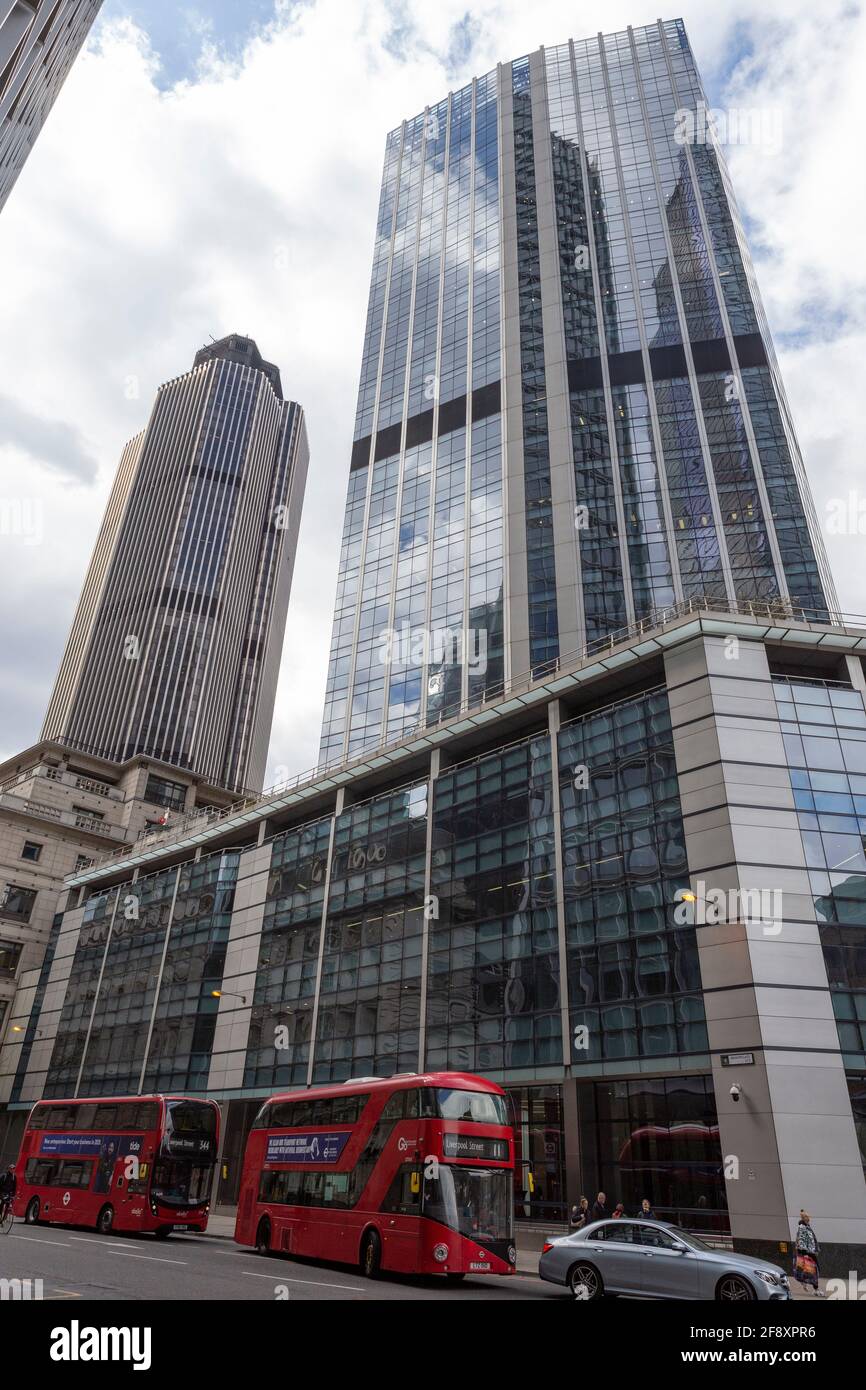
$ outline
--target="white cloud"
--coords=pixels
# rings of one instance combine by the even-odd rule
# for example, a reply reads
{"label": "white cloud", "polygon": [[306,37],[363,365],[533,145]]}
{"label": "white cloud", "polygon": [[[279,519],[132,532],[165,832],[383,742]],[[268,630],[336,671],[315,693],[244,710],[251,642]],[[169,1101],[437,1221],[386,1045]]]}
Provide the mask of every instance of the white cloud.
{"label": "white cloud", "polygon": [[[0,451],[1,495],[41,502],[45,538],[39,546],[14,535],[0,540],[0,624],[6,656],[0,707],[0,756],[35,739],[122,443],[145,424],[156,385],[186,370],[208,335],[247,331],[280,367],[285,390],[305,406],[313,453],[271,750],[273,767],[299,771],[315,762],[384,138],[389,129],[495,63],[563,39],[655,20],[655,4],[593,3],[577,12],[553,1],[477,0],[468,23],[465,0],[438,3],[328,0],[282,6],[272,25],[251,40],[239,61],[225,61],[211,32],[196,78],[161,91],[146,33],[124,19],[123,0],[108,0],[95,44],[79,59],[0,220],[0,275],[5,328],[0,353],[2,394],[14,403],[17,437]],[[805,0],[771,3],[756,17],[744,0],[713,8],[692,0],[681,9],[705,75],[722,72],[731,52],[751,41],[762,62],[744,61],[718,100],[781,105],[787,142],[775,164],[751,147],[731,151],[737,193],[759,237],[758,271],[773,327],[803,337],[783,352],[783,365],[809,471],[821,494],[859,485],[859,414],[864,275],[859,249],[863,194],[854,191],[858,154],[855,62],[862,62],[863,22],[815,13]],[[831,537],[831,555],[847,609],[866,608],[857,580],[856,557]],[[85,460],[99,463],[98,482],[88,485]]]}

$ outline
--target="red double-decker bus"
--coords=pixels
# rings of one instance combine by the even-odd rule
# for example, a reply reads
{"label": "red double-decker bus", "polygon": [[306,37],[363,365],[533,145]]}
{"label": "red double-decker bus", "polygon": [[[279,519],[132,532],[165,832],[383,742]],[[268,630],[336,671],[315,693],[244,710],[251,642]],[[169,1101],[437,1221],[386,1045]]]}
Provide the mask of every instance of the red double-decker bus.
{"label": "red double-decker bus", "polygon": [[370,1278],[385,1270],[413,1274],[441,1274],[454,1281],[471,1274],[513,1274],[516,1258],[513,1236],[513,1137],[503,1090],[482,1078],[461,1073],[401,1074],[388,1079],[360,1078],[340,1084],[273,1096],[262,1106],[247,1141],[234,1240],[264,1253],[276,1252],[356,1265]]}
{"label": "red double-decker bus", "polygon": [[152,1232],[164,1238],[174,1230],[205,1231],[207,1224],[211,1188],[219,1141],[219,1109],[215,1102],[179,1097],[154,1095],[133,1097],[43,1101],[37,1104],[30,1113],[16,1168],[17,1185],[14,1213],[29,1223],[48,1222],[94,1227],[105,1235],[113,1230]]}

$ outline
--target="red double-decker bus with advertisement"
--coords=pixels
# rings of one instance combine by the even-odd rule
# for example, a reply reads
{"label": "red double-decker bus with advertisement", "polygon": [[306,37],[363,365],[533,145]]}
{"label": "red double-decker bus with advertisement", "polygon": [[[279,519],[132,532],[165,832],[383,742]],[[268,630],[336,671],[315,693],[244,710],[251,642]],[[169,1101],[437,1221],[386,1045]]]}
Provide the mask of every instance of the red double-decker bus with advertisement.
{"label": "red double-decker bus with advertisement", "polygon": [[439,1274],[456,1281],[468,1275],[513,1274],[516,1260],[513,1231],[513,1136],[503,1090],[483,1078],[462,1073],[400,1074],[387,1079],[366,1078],[274,1096],[261,1107],[246,1144],[234,1240],[257,1250],[356,1265],[369,1278],[384,1270],[417,1275]]}
{"label": "red double-decker bus with advertisement", "polygon": [[43,1101],[30,1112],[16,1167],[17,1187],[13,1213],[31,1224],[46,1222],[95,1227],[100,1233],[142,1231],[164,1237],[176,1230],[204,1232],[207,1225],[211,1189],[219,1142],[219,1107],[213,1102],[178,1096],[151,1096]]}

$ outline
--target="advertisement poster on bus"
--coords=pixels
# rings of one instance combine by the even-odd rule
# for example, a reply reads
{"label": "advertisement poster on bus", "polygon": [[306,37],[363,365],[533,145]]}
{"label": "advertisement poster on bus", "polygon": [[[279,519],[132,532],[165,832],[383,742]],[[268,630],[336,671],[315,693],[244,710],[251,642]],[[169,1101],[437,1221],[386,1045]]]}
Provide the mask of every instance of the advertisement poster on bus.
{"label": "advertisement poster on bus", "polygon": [[269,1136],[266,1157],[266,1161],[274,1162],[324,1164],[337,1163],[350,1137],[350,1132],[312,1131],[303,1133],[289,1133]]}

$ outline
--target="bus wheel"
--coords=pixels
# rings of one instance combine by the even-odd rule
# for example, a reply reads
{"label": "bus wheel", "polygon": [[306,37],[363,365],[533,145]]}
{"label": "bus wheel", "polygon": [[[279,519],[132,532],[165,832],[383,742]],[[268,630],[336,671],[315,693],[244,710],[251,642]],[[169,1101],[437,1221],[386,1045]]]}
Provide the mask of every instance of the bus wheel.
{"label": "bus wheel", "polygon": [[25,1216],[25,1222],[28,1224],[38,1224],[40,1216],[40,1206],[39,1199],[34,1197],[29,1203],[26,1209]]}
{"label": "bus wheel", "polygon": [[360,1268],[363,1276],[374,1280],[379,1274],[381,1260],[381,1240],[376,1230],[369,1230],[365,1235],[362,1242],[360,1257]]}
{"label": "bus wheel", "polygon": [[258,1254],[262,1255],[266,1255],[270,1253],[271,1230],[269,1222],[265,1217],[259,1224],[256,1236],[255,1248]]}
{"label": "bus wheel", "polygon": [[446,1282],[453,1283],[457,1283],[465,1279],[466,1274],[461,1272],[462,1273],[449,1273],[445,1275]]}
{"label": "bus wheel", "polygon": [[107,1235],[112,1232],[114,1215],[113,1209],[110,1205],[106,1205],[100,1212],[96,1224],[96,1229],[100,1234]]}
{"label": "bus wheel", "polygon": [[167,1239],[172,1233],[174,1229],[170,1226],[162,1226],[156,1229],[155,1234],[156,1238],[161,1239]]}

